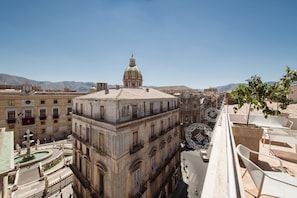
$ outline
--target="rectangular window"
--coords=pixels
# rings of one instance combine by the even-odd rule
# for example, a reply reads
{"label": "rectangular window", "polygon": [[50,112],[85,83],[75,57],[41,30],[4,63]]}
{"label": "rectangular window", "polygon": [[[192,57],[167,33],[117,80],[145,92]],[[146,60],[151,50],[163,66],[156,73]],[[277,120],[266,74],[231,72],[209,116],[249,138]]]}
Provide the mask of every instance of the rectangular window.
{"label": "rectangular window", "polygon": [[32,111],[30,110],[25,110],[25,118],[32,118]]}
{"label": "rectangular window", "polygon": [[150,114],[153,114],[153,103],[150,103]]}
{"label": "rectangular window", "polygon": [[83,114],[83,104],[81,104],[80,107],[80,114]]}
{"label": "rectangular window", "polygon": [[99,178],[99,193],[103,198],[104,196],[104,176],[100,171]]}
{"label": "rectangular window", "polygon": [[46,109],[40,109],[40,120],[44,120],[46,117]]}
{"label": "rectangular window", "polygon": [[155,136],[155,127],[153,123],[151,126],[151,135],[152,137]]}
{"label": "rectangular window", "polygon": [[163,112],[163,102],[161,100],[160,105],[160,112]]}
{"label": "rectangular window", "polygon": [[40,103],[41,104],[45,104],[45,100],[41,100]]}
{"label": "rectangular window", "polygon": [[141,178],[140,175],[140,168],[139,168],[133,172],[133,179],[134,187],[136,191],[137,193],[140,186],[141,183],[140,178]]}
{"label": "rectangular window", "polygon": [[132,118],[135,119],[137,118],[137,105],[132,105]]}
{"label": "rectangular window", "polygon": [[136,131],[137,132],[133,132],[133,146],[137,146],[138,144],[138,132]]}
{"label": "rectangular window", "polygon": [[42,133],[46,133],[46,129],[44,128],[42,128],[41,131]]}
{"label": "rectangular window", "polygon": [[73,101],[70,99],[68,99],[68,103],[71,103]]}
{"label": "rectangular window", "polygon": [[8,111],[7,114],[8,120],[15,120],[16,119],[15,116],[15,111]]}
{"label": "rectangular window", "polygon": [[99,149],[102,151],[104,151],[104,134],[102,133],[100,133],[99,138]]}
{"label": "rectangular window", "polygon": [[100,120],[104,120],[104,106],[100,106]]}
{"label": "rectangular window", "polygon": [[54,120],[54,123],[58,123],[58,120]]}
{"label": "rectangular window", "polygon": [[56,104],[58,103],[58,100],[55,99],[54,101],[53,99],[53,103]]}
{"label": "rectangular window", "polygon": [[59,109],[57,108],[53,108],[53,117],[54,119],[59,118]]}
{"label": "rectangular window", "polygon": [[41,121],[41,125],[45,125],[45,121]]}
{"label": "rectangular window", "polygon": [[87,126],[86,128],[86,140],[89,144],[90,131],[90,130]]}
{"label": "rectangular window", "polygon": [[14,100],[8,100],[8,106],[14,106],[14,102],[15,104]]}
{"label": "rectangular window", "polygon": [[86,154],[89,158],[90,157],[89,148],[87,146],[86,150]]}
{"label": "rectangular window", "polygon": [[81,138],[82,134],[82,125],[79,125],[79,135]]}
{"label": "rectangular window", "polygon": [[72,113],[72,108],[71,107],[67,107],[67,115],[70,115],[71,111]]}
{"label": "rectangular window", "polygon": [[156,169],[156,158],[154,154],[151,158],[151,160],[152,172],[154,173]]}

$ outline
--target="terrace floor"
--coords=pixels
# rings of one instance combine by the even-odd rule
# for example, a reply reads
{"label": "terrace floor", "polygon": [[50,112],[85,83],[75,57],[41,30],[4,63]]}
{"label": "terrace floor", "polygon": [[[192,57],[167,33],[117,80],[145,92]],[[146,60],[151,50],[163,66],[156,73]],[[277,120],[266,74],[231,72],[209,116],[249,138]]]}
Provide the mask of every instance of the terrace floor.
{"label": "terrace floor", "polygon": [[[271,147],[272,153],[269,154],[272,155],[279,157],[282,161],[285,171],[296,178],[297,178],[297,156],[295,148],[295,146],[277,142],[272,142]],[[245,191],[246,198],[249,198],[256,197],[258,192],[248,172],[244,175],[243,179],[243,183]],[[277,168],[278,164],[277,161],[271,160],[271,159],[264,156],[260,156],[258,166],[265,170],[281,171]],[[268,155],[269,153],[269,145],[268,141],[263,141],[264,143],[260,142],[260,152],[265,154]],[[241,171],[242,175],[244,174],[245,170],[246,169],[241,167]],[[261,196],[264,197],[270,197],[268,196]]]}
{"label": "terrace floor", "polygon": [[[280,142],[271,142],[271,153],[269,147],[269,141],[266,139],[262,139],[260,143],[260,151],[258,152],[268,155],[272,155],[277,157],[281,159],[284,168],[287,173],[293,176],[297,179],[297,145]],[[246,198],[253,198],[257,196],[258,191],[251,178],[247,171],[243,178],[243,183],[245,191]],[[264,156],[260,156],[258,166],[262,168],[263,170],[267,170],[280,171],[277,166],[279,165],[277,161],[273,160]],[[292,104],[283,112],[289,114],[289,118],[292,118],[296,120],[297,116],[297,104]],[[248,108],[244,106],[237,114],[246,114]],[[228,110],[232,115],[234,105],[229,105]],[[258,114],[263,114],[259,111],[253,111],[251,114],[257,115]],[[241,174],[243,175],[246,169],[241,167]],[[260,196],[263,197],[270,197],[268,196]],[[294,126],[297,126],[295,124],[294,122]],[[296,131],[296,127],[294,128]],[[297,190],[296,193],[297,195]]]}

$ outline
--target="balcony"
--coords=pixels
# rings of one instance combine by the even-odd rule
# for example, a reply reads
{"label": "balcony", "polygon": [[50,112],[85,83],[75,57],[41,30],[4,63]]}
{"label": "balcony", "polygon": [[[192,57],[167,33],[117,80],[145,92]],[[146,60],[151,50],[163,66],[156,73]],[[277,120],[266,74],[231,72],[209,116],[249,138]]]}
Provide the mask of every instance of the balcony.
{"label": "balcony", "polygon": [[70,169],[71,169],[73,173],[83,186],[88,189],[90,186],[90,182],[86,179],[88,178],[85,178],[82,174],[77,168],[75,165],[71,164],[70,165]]}
{"label": "balcony", "polygon": [[144,143],[142,142],[140,142],[132,146],[132,148],[130,150],[130,155],[134,154],[143,148],[144,148]]}
{"label": "balcony", "polygon": [[151,142],[155,141],[158,137],[155,135],[151,135],[149,139],[150,143]]}
{"label": "balcony", "polygon": [[7,123],[10,124],[16,123],[16,119],[7,119]]}
{"label": "balcony", "polygon": [[72,136],[82,143],[88,146],[89,146],[89,139],[85,139],[77,134],[76,133],[72,133]]}
{"label": "balcony", "polygon": [[93,145],[93,147],[95,151],[96,152],[100,154],[102,156],[106,156],[107,155],[106,151],[102,148],[101,148],[97,145]]}
{"label": "balcony", "polygon": [[58,119],[59,117],[59,115],[58,114],[54,114],[53,117],[53,119]]}
{"label": "balcony", "polygon": [[35,118],[33,117],[29,118],[23,118],[22,121],[22,125],[30,125],[35,124]]}
{"label": "balcony", "polygon": [[42,120],[46,120],[47,117],[45,116],[40,116],[39,119]]}
{"label": "balcony", "polygon": [[157,168],[154,172],[150,174],[149,179],[150,177],[150,182],[152,182],[163,172],[161,171],[165,171],[165,168],[172,160],[177,154],[178,153],[179,155],[179,149],[176,150],[176,151],[172,153],[169,157],[166,158],[162,164],[158,167]]}

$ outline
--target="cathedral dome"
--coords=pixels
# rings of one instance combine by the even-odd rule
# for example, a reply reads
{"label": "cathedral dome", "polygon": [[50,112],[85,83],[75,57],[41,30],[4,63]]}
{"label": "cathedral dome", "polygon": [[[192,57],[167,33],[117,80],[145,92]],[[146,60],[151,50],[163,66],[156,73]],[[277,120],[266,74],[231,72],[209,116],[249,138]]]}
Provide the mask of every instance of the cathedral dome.
{"label": "cathedral dome", "polygon": [[136,88],[140,86],[142,86],[142,75],[140,69],[136,66],[135,61],[132,54],[132,57],[130,59],[130,63],[128,67],[126,69],[123,76],[124,87],[132,88]]}

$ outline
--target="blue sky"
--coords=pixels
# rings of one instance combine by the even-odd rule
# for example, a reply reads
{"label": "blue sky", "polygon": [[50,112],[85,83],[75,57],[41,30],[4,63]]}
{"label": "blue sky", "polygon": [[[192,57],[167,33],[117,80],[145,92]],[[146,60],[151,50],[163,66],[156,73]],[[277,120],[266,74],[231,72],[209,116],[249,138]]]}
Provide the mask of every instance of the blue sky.
{"label": "blue sky", "polygon": [[132,52],[143,75],[143,84],[147,86],[162,86],[183,85],[193,88],[205,88],[242,82],[256,74],[262,77],[263,81],[271,81],[278,80],[285,72],[285,66],[297,69],[297,1],[289,0],[174,0],[64,0],[0,0],[0,73],[20,76],[34,80],[56,82],[60,81],[103,82],[122,85],[123,73],[129,63]]}

